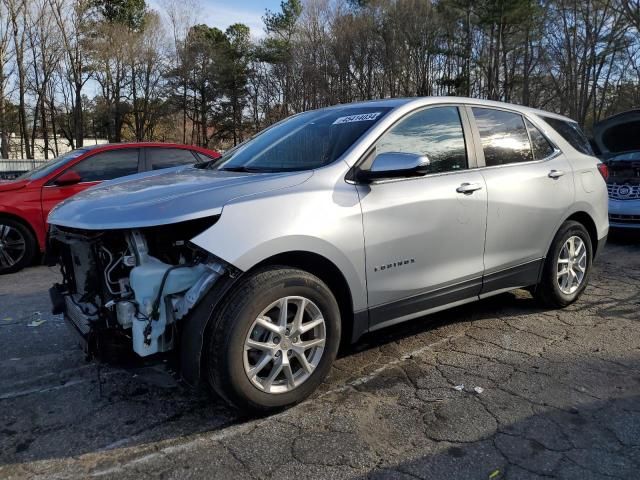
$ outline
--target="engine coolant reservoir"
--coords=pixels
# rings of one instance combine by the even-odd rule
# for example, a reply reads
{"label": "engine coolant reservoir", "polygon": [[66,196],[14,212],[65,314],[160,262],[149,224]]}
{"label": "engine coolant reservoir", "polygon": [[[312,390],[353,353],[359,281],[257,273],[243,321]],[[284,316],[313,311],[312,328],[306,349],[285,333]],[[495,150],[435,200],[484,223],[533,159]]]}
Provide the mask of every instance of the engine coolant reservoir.
{"label": "engine coolant reservoir", "polygon": [[172,266],[150,256],[146,256],[144,263],[132,269],[130,275],[130,284],[140,311],[137,315],[132,327],[133,345],[134,351],[141,356],[147,356],[172,347],[161,342],[161,337],[164,333],[167,323],[167,317],[164,296],[186,291],[203,275],[208,272],[206,266],[201,264],[194,266],[186,266],[174,269],[170,271],[165,282],[159,305],[159,316],[157,320],[151,320],[151,341],[146,345],[144,331],[148,323],[147,319],[150,315],[164,276]]}

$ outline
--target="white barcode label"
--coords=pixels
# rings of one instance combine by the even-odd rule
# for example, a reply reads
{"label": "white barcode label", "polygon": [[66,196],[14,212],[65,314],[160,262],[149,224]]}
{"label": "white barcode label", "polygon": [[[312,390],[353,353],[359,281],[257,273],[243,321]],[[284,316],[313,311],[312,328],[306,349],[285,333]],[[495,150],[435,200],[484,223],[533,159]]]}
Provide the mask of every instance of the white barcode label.
{"label": "white barcode label", "polygon": [[341,117],[337,118],[333,123],[333,125],[348,123],[364,121],[371,121],[376,119],[380,116],[382,112],[371,112],[373,113],[360,114]]}

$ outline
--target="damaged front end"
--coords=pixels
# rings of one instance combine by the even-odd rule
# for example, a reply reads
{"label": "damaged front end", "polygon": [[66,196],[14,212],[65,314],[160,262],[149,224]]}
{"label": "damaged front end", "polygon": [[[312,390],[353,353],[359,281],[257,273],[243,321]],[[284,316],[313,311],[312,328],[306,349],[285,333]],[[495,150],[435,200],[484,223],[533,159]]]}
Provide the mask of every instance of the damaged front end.
{"label": "damaged front end", "polygon": [[60,264],[63,281],[51,288],[50,293],[55,313],[62,313],[73,330],[80,335],[87,355],[104,361],[121,363],[131,358],[147,357],[172,351],[178,347],[182,324],[195,306],[223,275],[232,273],[233,268],[216,257],[194,245],[189,240],[213,224],[218,217],[210,217],[169,225],[136,229],[96,231],[50,226],[48,258]]}

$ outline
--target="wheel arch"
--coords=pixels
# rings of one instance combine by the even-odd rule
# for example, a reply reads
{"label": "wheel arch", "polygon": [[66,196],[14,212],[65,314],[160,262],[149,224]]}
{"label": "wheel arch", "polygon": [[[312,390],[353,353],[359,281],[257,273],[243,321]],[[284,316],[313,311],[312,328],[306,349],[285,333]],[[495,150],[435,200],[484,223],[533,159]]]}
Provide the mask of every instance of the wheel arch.
{"label": "wheel arch", "polygon": [[212,321],[214,311],[221,305],[243,278],[255,271],[270,266],[283,266],[301,269],[318,277],[328,286],[334,295],[340,309],[342,328],[341,348],[357,340],[368,328],[368,313],[364,312],[354,313],[352,292],[344,275],[334,263],[322,255],[307,251],[296,250],[277,254],[264,259],[246,271],[233,276],[227,275],[215,284],[206,297],[199,302],[192,313],[185,319],[180,348],[180,371],[184,380],[194,386],[200,383],[206,359],[204,354],[207,338],[216,327]]}
{"label": "wheel arch", "polygon": [[597,228],[595,222],[591,216],[587,212],[583,211],[578,211],[571,214],[565,221],[575,221],[583,225],[586,229],[589,235],[591,241],[593,254],[594,259],[598,253],[598,237]]}
{"label": "wheel arch", "polygon": [[[263,260],[250,270],[279,265],[296,268],[303,270],[316,276],[326,284],[332,292],[340,308],[342,327],[342,344],[346,345],[361,335],[364,325],[357,324],[353,306],[353,297],[349,284],[340,269],[330,260],[319,254],[307,251],[297,250],[277,254]],[[366,324],[368,329],[368,318]]]}

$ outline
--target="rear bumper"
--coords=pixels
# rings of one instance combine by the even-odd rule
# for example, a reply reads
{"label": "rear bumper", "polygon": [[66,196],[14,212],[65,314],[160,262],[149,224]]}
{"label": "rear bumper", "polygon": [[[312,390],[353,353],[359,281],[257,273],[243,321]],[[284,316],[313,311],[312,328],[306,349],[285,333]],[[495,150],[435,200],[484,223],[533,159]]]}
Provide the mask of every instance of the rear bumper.
{"label": "rear bumper", "polygon": [[623,221],[618,221],[615,219],[610,219],[609,224],[610,228],[621,229],[640,229],[640,218],[635,221],[635,223],[631,222]]}

